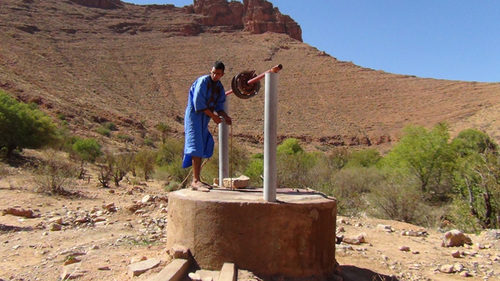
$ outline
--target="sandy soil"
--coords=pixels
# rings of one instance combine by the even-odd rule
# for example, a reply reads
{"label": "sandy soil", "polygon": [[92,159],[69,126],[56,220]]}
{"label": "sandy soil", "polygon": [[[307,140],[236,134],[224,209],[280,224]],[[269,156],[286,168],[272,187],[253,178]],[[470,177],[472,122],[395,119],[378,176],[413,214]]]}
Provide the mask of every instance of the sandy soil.
{"label": "sandy soil", "polygon": [[[0,217],[0,280],[60,280],[65,269],[63,264],[74,262],[78,269],[71,269],[77,280],[145,280],[161,270],[170,260],[165,246],[166,232],[166,214],[168,210],[168,195],[157,181],[132,185],[123,180],[121,186],[107,189],[98,187],[94,176],[90,181],[80,181],[75,183],[73,191],[77,191],[84,196],[68,198],[36,192],[32,174],[25,170],[1,164],[0,189],[0,210],[15,209],[32,210],[35,218],[28,218],[7,213]],[[474,241],[471,246],[452,248],[441,247],[443,233],[432,229],[422,229],[417,226],[400,222],[365,218],[348,218],[339,216],[337,220],[337,232],[346,238],[355,237],[361,234],[365,237],[365,243],[357,245],[342,243],[337,245],[336,257],[341,267],[343,280],[498,280],[500,276],[500,240],[485,232],[480,235],[466,234]],[[128,264],[142,257],[162,259],[162,264],[137,277],[129,277]],[[456,273],[444,273],[439,270],[443,265],[461,264],[464,269]],[[427,234],[422,236],[406,236],[401,233],[411,230]],[[379,225],[391,226],[391,232],[380,230]],[[149,202],[139,203],[147,194],[151,197]],[[250,280],[257,279],[247,274],[242,279]],[[461,254],[459,258],[452,257],[452,253],[457,251]],[[53,225],[59,223],[61,230],[53,230]],[[408,251],[402,251],[400,247],[409,247]]]}

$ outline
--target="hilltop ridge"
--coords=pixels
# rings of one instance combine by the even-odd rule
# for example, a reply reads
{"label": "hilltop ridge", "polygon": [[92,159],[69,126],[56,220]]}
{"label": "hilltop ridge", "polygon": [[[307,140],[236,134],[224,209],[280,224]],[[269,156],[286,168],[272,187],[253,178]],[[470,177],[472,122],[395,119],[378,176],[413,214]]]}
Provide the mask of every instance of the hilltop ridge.
{"label": "hilltop ridge", "polygon": [[[278,130],[279,138],[295,137],[313,145],[328,146],[373,146],[389,144],[398,139],[400,131],[405,125],[412,124],[430,127],[440,122],[447,122],[453,132],[472,127],[485,131],[499,142],[500,138],[500,84],[428,79],[388,73],[366,68],[342,61],[301,41],[291,30],[300,31],[300,26],[287,16],[282,15],[270,2],[262,0],[235,1],[217,0],[195,1],[193,5],[178,8],[171,5],[136,5],[110,0],[106,1],[76,0],[70,1],[4,0],[0,5],[0,88],[19,100],[35,102],[55,119],[64,117],[73,132],[83,135],[96,136],[95,129],[105,122],[115,122],[120,133],[132,136],[135,143],[141,144],[144,137],[155,137],[155,125],[162,121],[170,126],[173,135],[182,137],[184,112],[187,90],[196,77],[207,73],[212,62],[217,59],[223,60],[227,66],[226,73],[222,80],[228,91],[232,76],[243,70],[255,70],[260,73],[277,64],[283,64],[284,68],[279,75],[279,95]],[[258,145],[262,142],[263,130],[264,86],[255,98],[244,101],[230,95],[230,110],[234,121],[233,136],[241,141]],[[242,7],[246,12],[242,26],[234,15]],[[267,25],[259,21],[267,16]],[[274,29],[285,28],[289,33]],[[269,29],[259,29],[262,25]]]}

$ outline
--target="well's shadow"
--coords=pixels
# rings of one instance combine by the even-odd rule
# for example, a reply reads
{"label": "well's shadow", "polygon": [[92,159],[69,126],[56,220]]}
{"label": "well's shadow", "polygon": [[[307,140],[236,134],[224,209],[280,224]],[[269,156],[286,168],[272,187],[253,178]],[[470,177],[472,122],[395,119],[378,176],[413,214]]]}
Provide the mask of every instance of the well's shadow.
{"label": "well's shadow", "polygon": [[383,274],[377,273],[368,269],[362,268],[357,267],[349,265],[345,265],[340,267],[341,271],[340,277],[341,276],[343,281],[399,281],[399,279],[393,276],[388,276]]}

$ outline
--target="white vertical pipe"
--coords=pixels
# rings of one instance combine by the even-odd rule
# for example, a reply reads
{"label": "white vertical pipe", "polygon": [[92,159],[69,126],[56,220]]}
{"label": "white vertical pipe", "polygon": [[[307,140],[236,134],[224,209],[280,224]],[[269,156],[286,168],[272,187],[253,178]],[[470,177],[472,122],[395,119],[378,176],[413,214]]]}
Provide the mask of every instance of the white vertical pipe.
{"label": "white vertical pipe", "polygon": [[[229,130],[228,126],[224,120],[218,125],[219,131],[219,187],[223,187],[223,179],[229,177]],[[224,106],[224,110],[229,116],[229,99],[226,99]]]}
{"label": "white vertical pipe", "polygon": [[277,177],[277,169],[276,165],[277,153],[277,110],[278,94],[277,90],[278,78],[278,73],[267,72],[265,76],[265,104],[264,147],[264,200],[268,202],[276,202]]}

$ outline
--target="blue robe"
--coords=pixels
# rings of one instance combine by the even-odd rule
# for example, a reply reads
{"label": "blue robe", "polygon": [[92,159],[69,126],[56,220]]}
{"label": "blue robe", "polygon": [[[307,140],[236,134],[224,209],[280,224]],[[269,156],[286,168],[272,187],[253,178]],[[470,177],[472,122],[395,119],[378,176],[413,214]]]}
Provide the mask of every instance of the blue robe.
{"label": "blue robe", "polygon": [[213,112],[218,112],[224,109],[224,105],[226,98],[223,86],[220,81],[212,82],[210,75],[205,75],[194,81],[189,91],[188,102],[185,113],[185,137],[184,154],[182,166],[184,168],[192,166],[192,156],[204,158],[209,158],[213,155],[214,147],[214,141],[212,136],[208,129],[208,124],[211,118],[202,111],[209,109]]}

